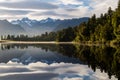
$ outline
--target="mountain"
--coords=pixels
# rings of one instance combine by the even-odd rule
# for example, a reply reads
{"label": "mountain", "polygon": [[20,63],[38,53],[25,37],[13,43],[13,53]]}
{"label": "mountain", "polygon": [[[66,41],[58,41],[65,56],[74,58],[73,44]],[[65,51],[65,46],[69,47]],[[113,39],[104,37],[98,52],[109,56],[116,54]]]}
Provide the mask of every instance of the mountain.
{"label": "mountain", "polygon": [[20,34],[25,32],[25,30],[19,25],[12,24],[6,20],[0,20],[0,35],[4,35],[13,34]]}
{"label": "mountain", "polygon": [[82,17],[84,18],[72,19],[61,20],[60,23],[54,30],[59,30],[70,27],[74,27],[78,25],[83,22],[87,22],[89,18],[87,17]]}
{"label": "mountain", "polygon": [[78,25],[82,22],[84,22],[88,21],[88,19],[90,18],[86,17],[75,19],[64,19],[66,20],[55,19],[49,18],[41,20],[32,20],[26,17],[27,18],[23,18],[20,20],[14,20],[10,22],[13,24],[21,25],[21,27],[25,29],[29,34],[40,34],[46,32],[55,31],[63,29],[69,27],[73,27]]}

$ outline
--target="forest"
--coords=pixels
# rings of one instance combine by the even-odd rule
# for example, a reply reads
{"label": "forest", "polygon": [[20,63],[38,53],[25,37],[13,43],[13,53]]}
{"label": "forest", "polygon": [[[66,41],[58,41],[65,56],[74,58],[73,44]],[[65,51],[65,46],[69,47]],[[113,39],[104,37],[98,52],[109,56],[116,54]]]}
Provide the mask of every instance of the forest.
{"label": "forest", "polygon": [[70,27],[66,29],[61,30],[54,32],[49,32],[51,33],[46,32],[43,34],[31,37],[30,37],[27,35],[17,35],[19,36],[11,35],[3,36],[2,34],[1,39],[2,40],[6,40],[23,41],[49,41],[66,42],[72,42],[70,41],[79,42],[101,42],[99,43],[113,42],[119,44],[120,42],[120,0],[119,0],[117,8],[114,11],[110,8],[112,7],[109,7],[107,12],[104,14],[101,13],[100,17],[96,17],[96,14],[95,14],[90,18],[89,19],[87,22],[84,22],[79,25],[74,27]]}

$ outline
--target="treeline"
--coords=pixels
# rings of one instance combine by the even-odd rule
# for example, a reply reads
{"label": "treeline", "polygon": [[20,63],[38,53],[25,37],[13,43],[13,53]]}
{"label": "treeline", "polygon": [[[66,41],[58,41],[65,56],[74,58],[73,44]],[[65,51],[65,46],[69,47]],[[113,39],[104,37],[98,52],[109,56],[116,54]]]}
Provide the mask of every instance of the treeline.
{"label": "treeline", "polygon": [[1,40],[7,40],[20,41],[55,41],[56,37],[56,33],[54,32],[52,32],[48,33],[46,32],[43,34],[35,36],[31,36],[31,37],[27,35],[22,34],[20,35],[16,35],[18,36],[13,35],[1,36]]}
{"label": "treeline", "polygon": [[74,28],[70,27],[66,29],[65,29],[55,32],[49,32],[51,33],[45,32],[45,33],[40,35],[30,36],[24,34],[16,35],[1,35],[1,40],[6,40],[21,41],[59,41],[57,42],[62,41],[60,42],[65,41],[63,42],[73,41],[74,37],[75,39]]}
{"label": "treeline", "polygon": [[30,37],[22,35],[15,37],[8,35],[6,39],[14,40],[27,41],[50,41],[67,42],[71,41],[80,42],[85,42],[89,41],[94,42],[107,42],[114,41],[118,43],[120,43],[120,0],[119,0],[118,5],[118,6],[114,12],[111,8],[110,6],[107,12],[108,13],[103,14],[102,13],[98,19],[95,14],[87,21],[89,22],[84,22],[79,25],[75,27],[74,28],[70,27],[66,29],[60,30],[61,31],[47,33],[47,32],[44,34],[32,37]]}

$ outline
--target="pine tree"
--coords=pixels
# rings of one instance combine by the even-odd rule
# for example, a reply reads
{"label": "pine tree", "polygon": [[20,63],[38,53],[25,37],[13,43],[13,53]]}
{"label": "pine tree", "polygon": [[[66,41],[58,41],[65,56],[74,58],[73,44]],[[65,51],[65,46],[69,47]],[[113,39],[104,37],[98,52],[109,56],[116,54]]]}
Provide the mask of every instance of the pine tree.
{"label": "pine tree", "polygon": [[118,8],[116,9],[120,10],[120,0],[118,2]]}

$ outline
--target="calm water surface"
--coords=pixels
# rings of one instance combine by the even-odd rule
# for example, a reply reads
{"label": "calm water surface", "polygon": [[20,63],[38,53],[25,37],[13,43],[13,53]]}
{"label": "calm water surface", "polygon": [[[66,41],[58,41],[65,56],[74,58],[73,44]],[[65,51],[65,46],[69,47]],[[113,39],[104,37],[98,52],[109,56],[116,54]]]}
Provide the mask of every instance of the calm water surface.
{"label": "calm water surface", "polygon": [[98,46],[85,46],[68,44],[63,44],[59,45],[55,44],[0,44],[0,80],[116,80],[120,79],[120,48],[118,47],[114,47]]}

